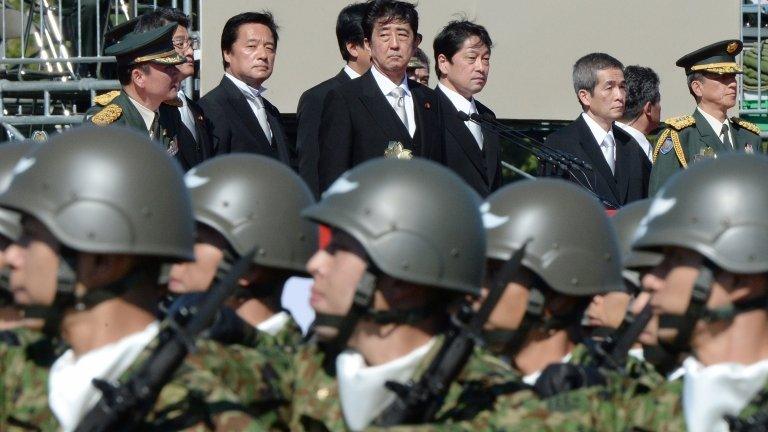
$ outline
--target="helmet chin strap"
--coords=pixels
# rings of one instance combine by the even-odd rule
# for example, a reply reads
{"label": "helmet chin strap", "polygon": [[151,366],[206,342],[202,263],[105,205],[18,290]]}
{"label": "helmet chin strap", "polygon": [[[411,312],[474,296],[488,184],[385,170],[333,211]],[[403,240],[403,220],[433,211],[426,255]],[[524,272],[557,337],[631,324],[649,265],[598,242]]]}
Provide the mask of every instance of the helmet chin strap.
{"label": "helmet chin strap", "polygon": [[673,314],[662,314],[659,318],[659,327],[677,329],[677,334],[672,342],[660,342],[660,346],[673,353],[678,353],[689,351],[692,334],[697,321],[702,320],[709,323],[721,321],[729,321],[739,314],[759,309],[765,309],[768,304],[768,295],[763,295],[738,302],[734,302],[722,307],[711,309],[706,308],[706,303],[711,294],[716,268],[709,260],[705,260],[699,268],[699,274],[694,284],[691,300],[685,313],[681,315]]}
{"label": "helmet chin strap", "polygon": [[490,350],[496,354],[514,356],[522,347],[530,331],[535,327],[544,326],[545,319],[543,315],[545,303],[545,296],[540,288],[532,287],[529,290],[529,296],[525,313],[521,322],[517,329],[513,330],[505,329],[489,330],[483,331],[483,336]]}

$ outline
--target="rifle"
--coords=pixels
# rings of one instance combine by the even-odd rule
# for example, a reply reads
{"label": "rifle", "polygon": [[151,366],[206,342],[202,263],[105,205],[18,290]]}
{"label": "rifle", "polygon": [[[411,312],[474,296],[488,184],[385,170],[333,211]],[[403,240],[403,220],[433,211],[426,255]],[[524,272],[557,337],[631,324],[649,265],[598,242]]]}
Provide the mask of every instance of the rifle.
{"label": "rifle", "polygon": [[462,370],[470,357],[476,344],[480,343],[483,327],[505,289],[508,282],[519,270],[525,249],[525,244],[504,264],[496,276],[485,300],[478,311],[474,312],[469,304],[464,304],[456,315],[452,317],[450,327],[445,336],[445,340],[436,356],[418,381],[405,384],[389,381],[385,384],[388,389],[396,393],[397,397],[378,417],[374,423],[378,426],[392,426],[406,424],[417,424],[430,422],[440,409],[451,384]]}
{"label": "rifle", "polygon": [[562,363],[552,364],[546,367],[535,384],[534,389],[539,396],[545,398],[576,389],[605,384],[607,373],[611,371],[624,374],[629,350],[645,328],[652,317],[650,304],[646,304],[641,313],[625,325],[623,324],[615,334],[608,337],[602,342],[588,346],[594,364],[576,365],[568,363]]}
{"label": "rifle", "polygon": [[161,390],[172,378],[177,368],[181,365],[188,353],[195,350],[195,339],[212,324],[223,303],[236,289],[238,280],[248,269],[253,260],[255,248],[239,259],[226,276],[209,291],[204,301],[194,308],[181,310],[176,314],[168,318],[169,322],[157,337],[161,342],[135,373],[123,383],[115,386],[103,380],[94,379],[92,384],[102,392],[101,400],[83,417],[75,432],[89,432],[121,430],[134,430],[154,405]]}

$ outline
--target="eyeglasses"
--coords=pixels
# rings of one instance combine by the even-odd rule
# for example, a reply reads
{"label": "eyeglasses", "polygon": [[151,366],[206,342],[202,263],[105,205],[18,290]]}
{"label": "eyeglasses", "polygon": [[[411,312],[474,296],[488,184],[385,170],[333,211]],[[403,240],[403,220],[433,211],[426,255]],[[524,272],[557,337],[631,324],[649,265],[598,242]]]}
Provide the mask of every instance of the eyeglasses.
{"label": "eyeglasses", "polygon": [[199,38],[188,38],[184,39],[178,38],[172,41],[174,47],[178,49],[186,49],[190,47],[194,50],[198,50],[200,46],[199,42]]}

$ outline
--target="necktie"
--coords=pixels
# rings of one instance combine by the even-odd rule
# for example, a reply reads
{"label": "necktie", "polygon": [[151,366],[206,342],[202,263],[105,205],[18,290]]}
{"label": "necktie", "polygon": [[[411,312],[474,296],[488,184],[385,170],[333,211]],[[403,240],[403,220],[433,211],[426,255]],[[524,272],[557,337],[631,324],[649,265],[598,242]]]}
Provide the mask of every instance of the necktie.
{"label": "necktie", "polygon": [[729,128],[727,123],[722,124],[721,134],[723,135],[723,139],[722,142],[728,147],[733,148],[733,146],[730,140],[729,135]]}
{"label": "necktie", "polygon": [[611,170],[611,172],[615,174],[615,161],[616,157],[615,150],[615,144],[612,134],[607,134],[602,143],[601,148],[608,164]]}
{"label": "necktie", "polygon": [[154,114],[153,120],[150,126],[149,133],[151,139],[154,139],[159,140],[160,138],[159,115],[156,111]]}
{"label": "necktie", "polygon": [[409,130],[409,126],[407,112],[406,110],[404,97],[405,95],[405,89],[398,86],[389,93],[395,100],[393,107],[407,130]]}
{"label": "necktie", "polygon": [[255,103],[257,108],[256,113],[257,119],[270,145],[272,144],[272,136],[271,129],[268,122],[266,113],[263,101],[260,96],[255,96]]}
{"label": "necktie", "polygon": [[[479,124],[472,121],[466,121],[465,123],[474,137],[478,145],[481,150],[483,149],[483,136],[481,128]],[[471,105],[469,114],[476,114],[477,112],[475,105]]]}

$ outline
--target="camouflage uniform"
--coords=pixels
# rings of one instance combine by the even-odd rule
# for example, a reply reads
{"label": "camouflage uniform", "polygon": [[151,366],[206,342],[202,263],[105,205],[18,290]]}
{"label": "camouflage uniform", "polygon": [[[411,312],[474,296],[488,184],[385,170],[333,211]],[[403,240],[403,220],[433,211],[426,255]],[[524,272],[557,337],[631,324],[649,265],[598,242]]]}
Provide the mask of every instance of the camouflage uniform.
{"label": "camouflage uniform", "polygon": [[[336,379],[324,365],[327,358],[322,348],[315,344],[308,344],[301,347],[294,358],[293,367],[288,373],[283,382],[283,391],[292,395],[289,426],[292,431],[312,431],[321,430],[340,431],[347,430],[339,400],[338,385]],[[523,387],[517,375],[504,363],[481,349],[475,349],[469,361],[457,379],[452,385],[441,408],[436,417],[435,422],[441,425],[464,421],[471,423],[473,418],[483,411],[491,410],[497,397]],[[442,336],[438,340],[416,370],[415,377],[419,376],[429,364],[440,348]]]}

